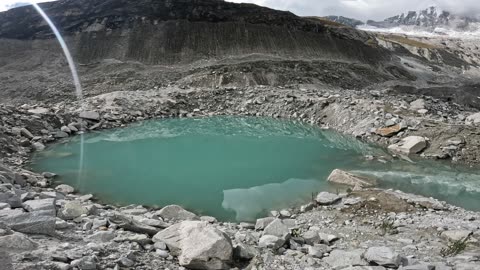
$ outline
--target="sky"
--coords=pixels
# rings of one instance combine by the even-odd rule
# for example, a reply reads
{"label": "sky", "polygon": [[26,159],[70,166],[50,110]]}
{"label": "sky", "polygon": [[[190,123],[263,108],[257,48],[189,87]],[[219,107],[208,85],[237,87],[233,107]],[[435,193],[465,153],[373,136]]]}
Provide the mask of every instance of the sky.
{"label": "sky", "polygon": [[9,9],[13,7],[15,7],[16,4],[23,4],[31,2],[35,2],[38,3],[43,2],[56,1],[54,0],[0,0],[0,11],[4,11]]}
{"label": "sky", "polygon": [[[233,2],[247,2],[282,10],[288,10],[298,15],[305,16],[315,16],[338,15],[364,20],[370,19],[381,20],[411,10],[417,10],[424,9],[433,5],[456,13],[479,16],[480,14],[480,0],[227,0]],[[0,11],[7,9],[16,3],[21,2],[28,2],[29,0],[0,0]],[[31,0],[37,2],[56,1],[54,0]]]}

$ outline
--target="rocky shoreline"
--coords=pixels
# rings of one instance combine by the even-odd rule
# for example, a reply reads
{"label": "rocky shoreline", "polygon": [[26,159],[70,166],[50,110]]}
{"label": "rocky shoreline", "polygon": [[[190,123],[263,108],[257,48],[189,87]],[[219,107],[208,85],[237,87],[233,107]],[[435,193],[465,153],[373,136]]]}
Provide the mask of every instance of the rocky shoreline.
{"label": "rocky shoreline", "polygon": [[[259,87],[243,89],[152,89],[147,91],[115,92],[89,98],[82,102],[62,102],[55,104],[0,105],[0,165],[0,205],[0,265],[6,265],[6,269],[179,269],[183,267],[195,269],[319,269],[380,270],[385,268],[410,270],[423,269],[447,269],[462,270],[477,269],[480,264],[480,215],[433,199],[390,190],[355,187],[353,192],[342,194],[321,193],[308,204],[296,209],[278,209],[270,217],[258,220],[256,224],[219,222],[211,217],[200,217],[177,206],[153,209],[133,205],[120,207],[99,203],[92,195],[75,194],[73,188],[65,185],[52,186],[52,173],[37,174],[26,170],[32,151],[43,151],[47,144],[85,130],[91,131],[124,126],[129,123],[154,118],[181,117],[202,117],[216,115],[244,115],[296,119],[340,131],[389,148],[399,156],[417,153],[425,158],[450,159],[454,162],[476,166],[480,161],[480,133],[478,127],[480,115],[459,105],[427,97],[390,95],[380,91],[321,90],[306,86],[294,89]],[[465,250],[448,254],[454,245],[459,245],[464,239],[466,244]]]}

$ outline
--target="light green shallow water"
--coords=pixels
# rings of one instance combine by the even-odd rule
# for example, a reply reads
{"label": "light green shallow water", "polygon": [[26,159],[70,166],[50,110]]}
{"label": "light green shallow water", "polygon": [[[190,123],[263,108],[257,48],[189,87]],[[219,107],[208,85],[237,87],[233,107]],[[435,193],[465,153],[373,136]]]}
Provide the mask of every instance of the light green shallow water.
{"label": "light green shallow water", "polygon": [[314,192],[334,189],[324,181],[333,169],[341,168],[379,177],[381,186],[398,188],[407,191],[436,197],[472,209],[480,210],[480,175],[466,171],[460,171],[435,163],[414,164],[398,161],[386,164],[374,161],[366,161],[363,156],[384,154],[381,150],[331,131],[325,131],[309,125],[288,121],[262,118],[210,117],[212,118],[155,120],[133,124],[126,128],[99,132],[85,135],[85,156],[82,169],[79,174],[80,158],[80,139],[77,137],[52,146],[44,152],[35,156],[32,166],[39,171],[51,171],[60,175],[59,181],[75,186],[81,193],[91,193],[108,203],[154,205],[159,206],[178,204],[202,214],[211,215],[223,220],[252,220],[267,211],[300,204],[309,200]]}

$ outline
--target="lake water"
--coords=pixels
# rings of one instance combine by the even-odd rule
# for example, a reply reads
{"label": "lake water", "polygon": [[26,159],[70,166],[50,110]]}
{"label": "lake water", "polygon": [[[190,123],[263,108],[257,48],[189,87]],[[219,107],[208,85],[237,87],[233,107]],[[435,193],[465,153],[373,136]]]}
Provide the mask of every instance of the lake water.
{"label": "lake water", "polygon": [[365,155],[388,155],[380,149],[343,135],[298,122],[274,119],[241,117],[209,117],[211,118],[152,120],[133,124],[121,129],[108,130],[84,135],[84,161],[80,161],[80,139],[75,137],[51,146],[34,157],[32,165],[35,170],[55,172],[59,175],[58,181],[74,186],[81,193],[93,193],[104,202],[120,204],[139,204],[151,206],[162,206],[170,204],[177,204],[201,214],[214,216],[222,220],[252,220],[268,211],[300,204],[310,200],[313,193],[325,190],[335,191],[335,188],[326,183],[326,179],[332,170],[339,168],[377,177],[381,187],[390,187],[434,197],[474,210],[480,210],[480,175],[471,170],[460,170],[439,163],[427,162],[412,163],[398,160],[393,162],[366,161]]}

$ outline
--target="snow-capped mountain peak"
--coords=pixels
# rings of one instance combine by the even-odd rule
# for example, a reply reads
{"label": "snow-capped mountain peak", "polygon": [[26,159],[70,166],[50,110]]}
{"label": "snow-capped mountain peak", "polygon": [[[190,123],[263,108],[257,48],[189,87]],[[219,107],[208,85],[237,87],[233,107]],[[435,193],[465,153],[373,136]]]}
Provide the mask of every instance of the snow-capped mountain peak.
{"label": "snow-capped mountain peak", "polygon": [[358,28],[365,30],[378,30],[384,32],[416,32],[449,35],[451,34],[458,35],[458,33],[467,33],[467,35],[474,34],[480,36],[480,19],[477,17],[467,16],[453,13],[434,6],[432,6],[423,10],[415,11],[411,11],[385,19],[384,21],[375,21],[369,20],[366,25],[361,26]]}

